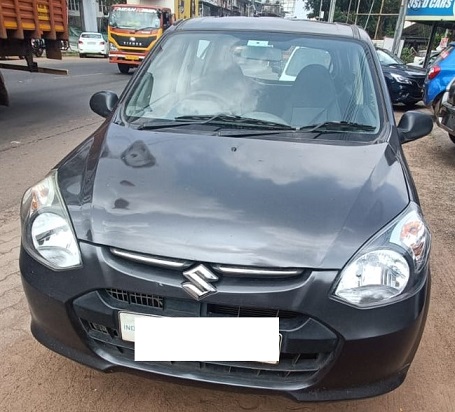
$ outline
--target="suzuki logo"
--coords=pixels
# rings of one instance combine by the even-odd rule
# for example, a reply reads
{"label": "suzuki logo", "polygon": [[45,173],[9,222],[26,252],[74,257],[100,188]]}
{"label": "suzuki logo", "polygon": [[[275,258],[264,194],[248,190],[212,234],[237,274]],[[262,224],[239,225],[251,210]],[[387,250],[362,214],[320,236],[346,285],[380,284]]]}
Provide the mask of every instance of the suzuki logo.
{"label": "suzuki logo", "polygon": [[219,280],[220,279],[203,265],[201,264],[196,267],[186,271],[182,274],[190,281],[182,283],[183,289],[192,297],[197,300],[200,300],[207,296],[216,292],[216,288],[209,283]]}

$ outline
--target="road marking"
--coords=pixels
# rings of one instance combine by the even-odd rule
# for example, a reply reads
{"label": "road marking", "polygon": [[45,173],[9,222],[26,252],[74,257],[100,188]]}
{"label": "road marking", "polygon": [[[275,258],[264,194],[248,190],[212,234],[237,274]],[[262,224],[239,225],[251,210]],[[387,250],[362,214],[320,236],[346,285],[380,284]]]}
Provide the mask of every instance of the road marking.
{"label": "road marking", "polygon": [[61,76],[57,76],[52,79],[63,79],[72,78],[89,77],[99,75],[104,75],[107,73],[94,73],[90,74],[75,75]]}

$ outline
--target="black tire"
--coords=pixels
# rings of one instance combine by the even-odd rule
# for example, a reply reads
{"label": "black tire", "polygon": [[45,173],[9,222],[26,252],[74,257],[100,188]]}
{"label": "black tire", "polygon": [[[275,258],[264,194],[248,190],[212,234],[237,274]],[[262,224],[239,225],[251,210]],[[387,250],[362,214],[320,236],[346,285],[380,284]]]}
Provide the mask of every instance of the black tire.
{"label": "black tire", "polygon": [[43,55],[44,49],[42,48],[36,48],[35,50],[34,48],[34,53],[36,57],[41,57]]}
{"label": "black tire", "polygon": [[79,55],[80,58],[84,58],[87,56],[85,54],[81,53]]}
{"label": "black tire", "polygon": [[130,66],[126,64],[122,64],[118,63],[118,67],[120,72],[123,74],[128,74],[129,72]]}
{"label": "black tire", "polygon": [[455,135],[449,134],[449,137],[451,141],[455,144]]}

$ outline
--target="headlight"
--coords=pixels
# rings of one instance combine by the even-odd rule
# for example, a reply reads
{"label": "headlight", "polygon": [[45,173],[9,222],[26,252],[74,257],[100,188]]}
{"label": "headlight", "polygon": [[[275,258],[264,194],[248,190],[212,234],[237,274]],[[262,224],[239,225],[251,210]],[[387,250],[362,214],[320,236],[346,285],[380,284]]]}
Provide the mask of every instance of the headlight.
{"label": "headlight", "polygon": [[390,73],[392,77],[396,82],[404,84],[412,84],[412,81],[409,79],[401,75],[394,73]]}
{"label": "headlight", "polygon": [[26,191],[23,198],[21,209],[22,231],[22,244],[29,254],[45,265],[55,270],[73,268],[81,265],[81,255],[68,213],[60,194],[57,183],[57,172],[53,171],[41,182]]}
{"label": "headlight", "polygon": [[109,45],[109,50],[113,51],[117,51],[118,50],[116,46],[114,44],[110,42]]}
{"label": "headlight", "polygon": [[415,204],[411,204],[406,211],[369,241],[354,257],[341,272],[334,292],[334,296],[356,306],[363,307],[369,307],[387,303],[400,297],[406,292],[419,285],[419,281],[424,279],[422,275],[428,261],[431,241],[430,233],[421,214],[419,207]]}

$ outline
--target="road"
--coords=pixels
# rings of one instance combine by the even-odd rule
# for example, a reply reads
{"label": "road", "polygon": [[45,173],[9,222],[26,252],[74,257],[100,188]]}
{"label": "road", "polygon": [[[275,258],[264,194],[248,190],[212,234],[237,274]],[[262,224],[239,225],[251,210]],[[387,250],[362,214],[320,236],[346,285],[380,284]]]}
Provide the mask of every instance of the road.
{"label": "road", "polygon": [[[10,200],[0,196],[0,211],[17,204],[24,187],[33,183],[37,176],[41,176],[61,158],[63,153],[73,147],[84,137],[88,137],[89,133],[95,130],[102,120],[99,116],[92,112],[89,106],[89,100],[92,94],[101,90],[112,90],[119,95],[132,75],[120,75],[116,65],[110,64],[103,58],[96,58],[79,59],[79,57],[69,57],[61,61],[42,58],[36,60],[40,66],[69,70],[68,76],[31,73],[9,70],[2,70],[10,97],[10,107],[0,107],[0,152],[6,156],[1,168],[8,174],[2,173],[2,183],[7,192],[14,195]],[[41,161],[34,166],[33,173],[25,166],[26,156],[17,157],[18,150],[9,150],[21,146],[27,155],[31,153],[23,147],[42,151]],[[54,146],[54,138],[59,146],[64,144],[63,152],[55,152],[50,148]],[[26,173],[22,175],[18,162],[23,164]],[[10,63],[20,64],[19,60]]]}
{"label": "road", "polygon": [[419,191],[424,211],[433,234],[432,265],[432,300],[427,324],[421,344],[404,385],[389,394],[366,400],[331,403],[299,404],[286,398],[260,393],[251,394],[223,391],[217,387],[209,389],[148,379],[123,373],[103,374],[72,362],[44,348],[33,339],[29,330],[29,313],[20,282],[17,262],[20,237],[18,213],[21,193],[31,184],[43,176],[57,161],[101,124],[102,119],[90,112],[87,105],[88,97],[99,88],[121,91],[128,78],[117,74],[115,66],[109,66],[104,60],[68,61],[72,74],[65,80],[22,73],[7,76],[13,108],[0,108],[0,183],[0,328],[0,411],[141,411],[165,412],[244,411],[273,412],[277,411],[360,412],[447,412],[455,410],[455,270],[453,264],[452,252],[455,241],[455,215],[453,205],[455,189],[455,145],[451,143],[444,132],[436,127],[431,135],[405,146],[405,151]]}

